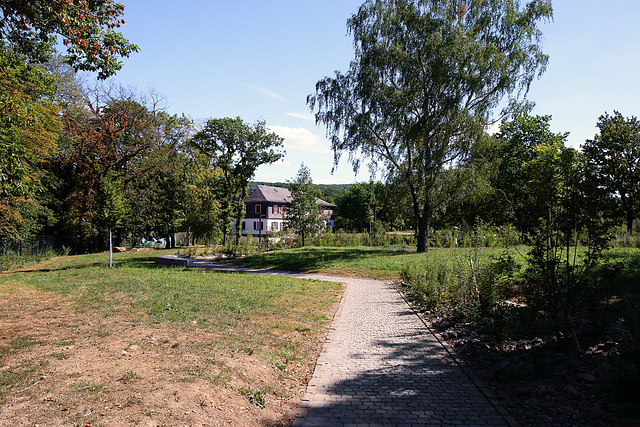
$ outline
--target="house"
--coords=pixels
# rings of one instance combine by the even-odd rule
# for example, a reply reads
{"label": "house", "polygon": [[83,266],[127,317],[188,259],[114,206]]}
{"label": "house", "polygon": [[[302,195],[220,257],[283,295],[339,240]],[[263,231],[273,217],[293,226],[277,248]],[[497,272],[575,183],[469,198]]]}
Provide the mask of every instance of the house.
{"label": "house", "polygon": [[[247,230],[254,234],[264,234],[270,231],[275,232],[281,231],[286,227],[285,212],[291,201],[291,192],[286,188],[277,187],[262,185],[257,185],[250,188],[247,195],[243,201],[246,209],[244,218],[242,222],[241,231],[245,235]],[[334,226],[334,214],[336,206],[320,199],[316,199],[316,204],[322,206],[322,215],[328,215],[328,219],[325,224],[325,228]]]}

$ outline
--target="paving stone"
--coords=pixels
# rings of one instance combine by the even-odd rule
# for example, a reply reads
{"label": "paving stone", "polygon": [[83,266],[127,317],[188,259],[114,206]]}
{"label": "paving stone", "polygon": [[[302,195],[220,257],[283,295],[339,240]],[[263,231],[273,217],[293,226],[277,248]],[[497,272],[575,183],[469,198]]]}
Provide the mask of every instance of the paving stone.
{"label": "paving stone", "polygon": [[[442,345],[401,297],[398,292],[383,281],[296,273],[292,274],[254,269],[247,269],[251,272],[284,275],[295,277],[346,283],[346,289],[305,395],[299,408],[293,426],[299,427],[359,425],[368,426],[414,425],[425,426],[461,425],[496,426],[509,426],[508,422],[469,378]],[[219,268],[205,263],[197,263],[200,268]],[[243,269],[225,267],[239,272]]]}
{"label": "paving stone", "polygon": [[[383,281],[339,278],[316,275],[310,275],[314,279],[346,282],[347,286],[339,309],[313,375],[314,388],[308,390],[305,398],[313,402],[324,401],[325,396],[340,396],[339,400],[321,406],[313,405],[307,412],[307,420],[316,422],[320,416],[327,426],[361,425],[463,425],[504,426],[509,425],[456,363],[446,350],[395,290]],[[312,426],[299,418],[295,420],[297,426]],[[344,402],[349,402],[349,416],[345,418]]]}

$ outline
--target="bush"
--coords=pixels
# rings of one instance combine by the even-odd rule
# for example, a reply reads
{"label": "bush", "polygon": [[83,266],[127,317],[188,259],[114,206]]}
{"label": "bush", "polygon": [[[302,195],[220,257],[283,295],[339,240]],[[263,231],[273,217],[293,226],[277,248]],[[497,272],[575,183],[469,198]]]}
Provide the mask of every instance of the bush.
{"label": "bush", "polygon": [[333,247],[337,246],[336,245],[336,237],[333,231],[332,226],[320,231],[320,232],[317,236],[317,246]]}
{"label": "bush", "polygon": [[60,254],[52,249],[48,249],[41,252],[28,254],[21,254],[18,252],[12,250],[8,250],[0,254],[0,271],[9,271],[29,265],[35,264],[59,255]]}
{"label": "bush", "polygon": [[401,272],[403,281],[410,286],[409,298],[425,308],[444,310],[452,320],[463,322],[487,317],[499,321],[504,320],[504,300],[514,292],[514,288],[519,281],[521,266],[512,255],[506,252],[498,256],[487,257],[480,249],[448,252],[446,257],[428,256],[425,265],[405,265]]}
{"label": "bush", "polygon": [[336,246],[341,247],[358,247],[362,245],[360,234],[354,233],[348,233],[343,230],[341,230],[336,233],[335,239],[336,237]]}
{"label": "bush", "polygon": [[471,257],[466,257],[461,253],[451,253],[452,257],[440,258],[428,256],[424,265],[418,266],[405,266],[402,271],[402,279],[411,287],[410,298],[417,303],[427,308],[445,309],[454,317],[461,320],[475,318],[478,312],[479,304],[478,263]]}

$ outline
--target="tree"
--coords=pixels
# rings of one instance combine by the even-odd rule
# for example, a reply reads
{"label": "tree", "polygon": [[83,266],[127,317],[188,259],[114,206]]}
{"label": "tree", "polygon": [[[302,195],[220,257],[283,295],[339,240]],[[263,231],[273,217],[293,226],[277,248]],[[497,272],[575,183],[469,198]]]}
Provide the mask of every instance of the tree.
{"label": "tree", "polygon": [[134,244],[143,239],[166,237],[167,247],[175,247],[175,234],[186,218],[187,184],[194,165],[193,154],[187,145],[192,126],[191,120],[181,115],[170,115],[161,110],[153,113],[153,118],[150,147],[141,156],[137,156],[128,166],[130,177],[127,183],[127,198],[132,214],[125,225],[124,230]]}
{"label": "tree", "polygon": [[511,121],[502,122],[499,133],[488,139],[486,144],[476,146],[472,155],[472,162],[482,159],[493,165],[494,171],[490,178],[491,191],[479,200],[474,208],[478,219],[498,225],[513,224],[521,233],[532,233],[537,217],[545,217],[546,206],[536,203],[536,195],[532,193],[529,184],[533,171],[530,166],[539,154],[538,147],[563,145],[569,133],[553,133],[550,129],[551,116],[533,116],[526,114],[516,114]]}
{"label": "tree", "polygon": [[302,164],[293,181],[288,182],[288,187],[291,193],[291,202],[288,210],[285,215],[285,219],[288,227],[293,229],[296,234],[300,236],[302,246],[306,245],[306,237],[316,233],[322,228],[326,220],[325,216],[321,215],[322,211],[322,207],[316,203],[318,199],[316,190],[313,184],[309,168]]}
{"label": "tree", "polygon": [[545,143],[535,146],[535,156],[526,166],[528,173],[527,191],[534,208],[528,212],[532,216],[533,246],[528,255],[528,264],[525,274],[526,279],[522,285],[522,292],[529,307],[544,316],[548,316],[557,326],[558,338],[572,336],[577,352],[581,349],[571,317],[578,309],[590,309],[598,286],[596,270],[599,265],[601,252],[608,246],[610,224],[603,218],[601,193],[595,192],[585,175],[585,163],[580,153],[574,149],[565,147],[561,139],[549,144]]}
{"label": "tree", "polygon": [[542,53],[538,45],[541,34],[536,25],[536,21],[553,16],[550,0],[532,0],[521,10],[516,0],[497,1],[477,0],[367,0],[348,21],[348,27],[354,38],[355,56],[347,73],[336,72],[335,78],[324,78],[317,83],[315,95],[310,95],[307,100],[316,117],[316,122],[326,124],[337,164],[342,151],[349,151],[354,168],[358,168],[362,159],[371,159],[373,167],[382,165],[387,176],[399,177],[409,191],[413,212],[418,228],[418,252],[428,249],[428,232],[434,212],[433,194],[441,174],[466,156],[471,146],[482,134],[491,112],[505,95],[526,93],[534,77],[546,67],[548,57]]}
{"label": "tree", "polygon": [[607,190],[612,198],[619,198],[618,202],[623,216],[626,222],[627,233],[631,234],[633,227],[633,222],[640,214],[640,121],[635,117],[625,118],[618,111],[614,111],[613,117],[606,113],[599,118],[597,125],[601,132],[592,140],[587,140],[582,147],[588,163],[588,172],[591,178],[598,182],[600,186]]}
{"label": "tree", "polygon": [[[87,95],[85,109],[66,111],[63,116],[65,128],[59,139],[60,147],[51,171],[59,178],[58,199],[64,200],[63,213],[66,234],[75,241],[76,248],[79,252],[102,249],[104,245],[104,238],[110,226],[103,214],[104,208],[111,198],[109,188],[125,192],[135,187],[133,183],[144,175],[143,161],[157,144],[158,137],[156,112],[144,105],[144,100],[138,98],[136,94],[123,90],[117,92],[97,90]],[[127,198],[128,210],[132,208],[131,199]],[[116,233],[124,231],[124,221],[119,221],[123,226]]]}
{"label": "tree", "polygon": [[20,240],[35,230],[35,224],[27,219],[36,217],[44,209],[40,199],[44,189],[42,182],[43,173],[42,168],[52,157],[56,148],[56,137],[61,125],[58,115],[59,110],[53,101],[53,92],[52,80],[41,68],[28,66],[20,55],[4,48],[0,44],[0,237]]}
{"label": "tree", "polygon": [[339,196],[337,203],[339,216],[342,228],[351,229],[349,230],[357,229],[364,230],[373,222],[374,216],[374,209],[381,204],[376,198],[375,189],[383,184],[370,182],[368,183],[358,183],[353,185]]}
{"label": "tree", "polygon": [[209,156],[212,168],[219,169],[218,199],[220,203],[220,217],[223,223],[223,237],[225,241],[233,218],[235,222],[236,245],[240,237],[240,223],[244,212],[243,203],[251,179],[260,165],[274,163],[283,157],[284,153],[279,151],[283,144],[283,139],[274,133],[268,131],[264,121],[258,121],[252,126],[245,123],[239,118],[209,119],[202,130],[195,134],[191,140],[191,144]]}
{"label": "tree", "polygon": [[138,47],[127,40],[115,30],[126,22],[122,18],[124,6],[111,0],[8,0],[0,2],[0,44],[19,54],[24,55],[32,62],[41,63],[46,62],[52,54],[58,36],[62,37],[62,42],[67,48],[66,60],[75,70],[98,71],[98,79],[105,79],[119,70],[122,65],[118,58],[127,57],[133,52],[138,51]]}
{"label": "tree", "polygon": [[191,163],[188,169],[185,187],[184,220],[184,226],[186,226],[195,241],[203,236],[208,239],[212,238],[221,231],[219,214],[220,210],[219,203],[217,199],[217,185],[219,181],[219,170],[210,168],[209,165],[209,159],[202,153],[195,152],[191,159]]}

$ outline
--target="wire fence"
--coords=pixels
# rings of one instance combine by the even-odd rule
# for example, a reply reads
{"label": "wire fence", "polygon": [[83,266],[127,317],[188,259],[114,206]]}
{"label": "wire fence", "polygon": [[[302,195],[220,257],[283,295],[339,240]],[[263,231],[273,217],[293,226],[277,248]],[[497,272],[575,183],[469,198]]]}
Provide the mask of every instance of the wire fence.
{"label": "wire fence", "polygon": [[20,241],[16,241],[9,239],[4,239],[0,238],[0,271],[10,270],[51,256],[68,253],[68,249],[66,245],[70,244],[64,238],[57,236],[45,235],[27,237]]}

